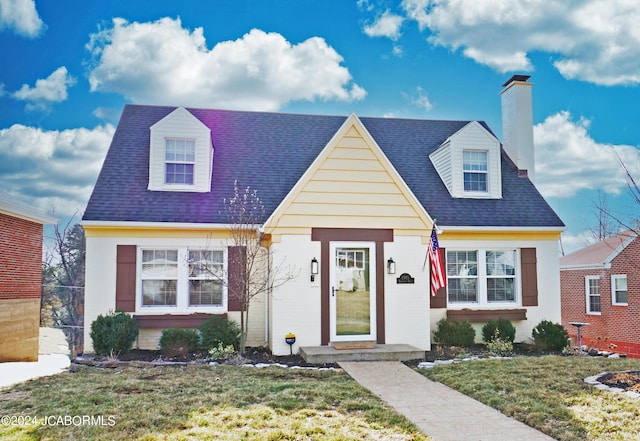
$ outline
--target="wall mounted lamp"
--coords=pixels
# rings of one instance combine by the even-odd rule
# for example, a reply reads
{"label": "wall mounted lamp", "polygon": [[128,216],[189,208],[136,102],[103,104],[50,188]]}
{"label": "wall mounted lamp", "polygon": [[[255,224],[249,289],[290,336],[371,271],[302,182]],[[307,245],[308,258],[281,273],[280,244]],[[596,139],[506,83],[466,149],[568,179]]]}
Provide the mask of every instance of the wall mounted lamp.
{"label": "wall mounted lamp", "polygon": [[387,270],[388,274],[395,274],[396,272],[396,264],[394,260],[390,257],[387,262]]}
{"label": "wall mounted lamp", "polygon": [[312,282],[315,281],[315,275],[317,275],[319,270],[319,265],[317,259],[314,257],[311,261],[311,280]]}

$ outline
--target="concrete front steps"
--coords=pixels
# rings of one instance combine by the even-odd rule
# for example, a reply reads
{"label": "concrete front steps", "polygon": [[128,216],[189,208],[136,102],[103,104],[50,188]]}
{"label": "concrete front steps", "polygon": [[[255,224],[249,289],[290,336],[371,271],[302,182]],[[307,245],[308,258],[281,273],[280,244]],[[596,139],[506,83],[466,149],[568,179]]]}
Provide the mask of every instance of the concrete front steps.
{"label": "concrete front steps", "polygon": [[426,352],[408,344],[379,344],[367,342],[354,342],[352,343],[338,343],[328,346],[310,346],[300,347],[300,354],[306,362],[319,364],[330,363],[335,363],[343,361],[402,361],[420,359],[424,359]]}

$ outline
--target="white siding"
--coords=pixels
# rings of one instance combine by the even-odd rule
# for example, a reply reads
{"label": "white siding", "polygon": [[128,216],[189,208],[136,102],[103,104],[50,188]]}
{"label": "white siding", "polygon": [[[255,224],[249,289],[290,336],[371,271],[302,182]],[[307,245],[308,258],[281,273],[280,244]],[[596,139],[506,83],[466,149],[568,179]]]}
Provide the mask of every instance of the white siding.
{"label": "white siding", "polygon": [[451,142],[446,142],[429,156],[432,162],[441,179],[450,193],[453,193],[453,180]]}
{"label": "white siding", "polygon": [[[210,130],[196,118],[184,108],[178,108],[150,128],[149,190],[156,191],[175,191],[210,192],[213,151]],[[190,186],[165,185],[165,161],[164,156],[166,138],[174,138],[195,140],[195,152],[194,185]]]}
{"label": "white siding", "polygon": [[320,242],[312,242],[309,236],[293,236],[283,236],[281,242],[272,245],[275,266],[279,263],[285,265],[294,265],[297,277],[271,292],[270,301],[271,318],[270,325],[270,345],[273,353],[277,355],[284,355],[289,354],[289,347],[285,340],[285,335],[291,332],[296,335],[296,342],[293,348],[293,353],[297,352],[300,346],[317,346],[321,345],[320,283],[321,275],[316,276],[314,281],[310,282],[310,263],[312,258],[316,257],[319,262],[321,257]]}
{"label": "white siding", "polygon": [[[489,198],[498,199],[502,197],[501,166],[501,154],[499,141],[478,123],[473,121],[454,134],[437,150],[431,154],[430,158],[440,177],[453,197],[460,198]],[[486,151],[488,155],[488,193],[465,193],[463,182],[463,150],[471,150]]]}
{"label": "white siding", "polygon": [[[397,344],[406,343],[425,350],[430,350],[430,283],[428,266],[423,268],[424,260],[427,250],[427,245],[423,245],[421,237],[401,237],[395,236],[394,242],[384,243],[385,260],[392,256],[396,264],[396,274],[390,275],[385,273],[385,323],[386,344]],[[403,273],[409,273],[415,280],[415,284],[398,284],[396,279]]]}

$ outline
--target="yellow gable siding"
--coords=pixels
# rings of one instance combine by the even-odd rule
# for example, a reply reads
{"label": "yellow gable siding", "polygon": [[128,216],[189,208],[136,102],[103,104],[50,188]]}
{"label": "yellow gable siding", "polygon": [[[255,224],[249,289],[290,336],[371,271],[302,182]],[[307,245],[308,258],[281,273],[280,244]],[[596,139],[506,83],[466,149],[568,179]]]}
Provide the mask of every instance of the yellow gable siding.
{"label": "yellow gable siding", "polygon": [[416,229],[423,233],[429,230],[418,211],[407,195],[402,182],[398,182],[393,172],[389,170],[391,166],[375,145],[370,145],[365,138],[353,124],[334,144],[330,145],[319,163],[311,170],[307,180],[297,193],[291,195],[291,200],[274,224],[273,234],[293,233],[297,230],[302,234],[312,227],[339,228],[394,228],[396,234],[416,234]]}

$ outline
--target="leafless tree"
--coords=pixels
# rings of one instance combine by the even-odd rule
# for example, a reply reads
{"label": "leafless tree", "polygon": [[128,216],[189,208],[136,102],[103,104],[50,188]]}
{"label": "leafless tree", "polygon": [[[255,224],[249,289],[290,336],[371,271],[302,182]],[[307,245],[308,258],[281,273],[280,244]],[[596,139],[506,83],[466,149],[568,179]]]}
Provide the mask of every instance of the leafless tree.
{"label": "leafless tree", "polygon": [[73,354],[83,352],[83,327],[85,259],[86,244],[83,228],[78,224],[72,225],[72,219],[62,227],[58,225],[54,226],[54,239],[53,244],[46,254],[43,264],[43,278],[42,303],[49,311],[48,317],[52,326],[62,328],[66,335]]}
{"label": "leafless tree", "polygon": [[239,190],[237,180],[234,184],[234,196],[224,202],[230,226],[230,241],[228,261],[230,277],[227,282],[229,301],[238,303],[241,314],[241,338],[240,347],[243,352],[246,345],[248,330],[249,310],[252,299],[271,292],[294,278],[295,268],[282,262],[274,263],[274,254],[265,246],[269,239],[268,235],[264,233],[262,226],[265,218],[265,209],[256,191],[247,186],[244,190]]}
{"label": "leafless tree", "polygon": [[603,224],[604,222],[608,227],[616,230],[615,232],[624,231],[628,231],[637,235],[640,234],[640,187],[629,168],[616,152],[618,161],[623,170],[626,180],[626,186],[627,192],[632,201],[631,207],[631,211],[627,213],[617,213],[612,211],[607,204],[605,199],[604,203],[600,199],[600,203],[596,204],[597,215]]}

